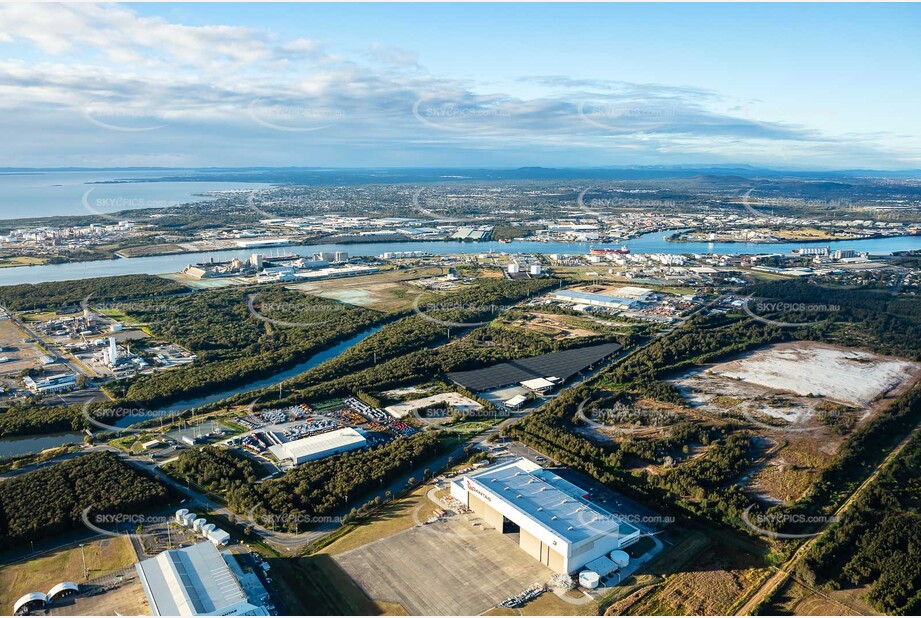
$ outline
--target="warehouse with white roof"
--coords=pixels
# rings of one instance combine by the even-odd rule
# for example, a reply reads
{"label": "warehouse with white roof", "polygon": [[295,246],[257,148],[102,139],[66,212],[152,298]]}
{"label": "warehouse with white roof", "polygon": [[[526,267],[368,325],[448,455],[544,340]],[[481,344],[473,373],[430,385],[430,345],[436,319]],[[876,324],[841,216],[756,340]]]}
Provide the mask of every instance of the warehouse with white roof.
{"label": "warehouse with white roof", "polygon": [[262,605],[253,603],[246,595],[221,553],[210,543],[204,542],[184,548],[165,551],[155,557],[136,563],[136,570],[154,616],[248,616],[269,615]]}
{"label": "warehouse with white roof", "polygon": [[341,429],[272,446],[268,449],[279,461],[288,460],[294,465],[365,447],[367,443],[365,436],[358,430],[350,427]]}
{"label": "warehouse with white roof", "polygon": [[558,573],[574,573],[589,563],[627,546],[640,539],[639,529],[589,501],[584,490],[555,474],[523,458],[498,464],[465,476],[452,482],[451,495],[483,518],[487,525],[504,532],[518,530],[520,549]]}

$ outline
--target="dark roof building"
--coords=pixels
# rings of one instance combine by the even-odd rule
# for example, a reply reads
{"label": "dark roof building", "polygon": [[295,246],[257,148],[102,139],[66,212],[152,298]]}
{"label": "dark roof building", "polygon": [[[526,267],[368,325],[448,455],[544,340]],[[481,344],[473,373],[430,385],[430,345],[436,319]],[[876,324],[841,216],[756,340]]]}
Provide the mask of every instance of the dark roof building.
{"label": "dark roof building", "polygon": [[512,385],[537,378],[555,377],[564,382],[576,374],[617,353],[623,347],[616,342],[572,349],[503,363],[480,369],[448,373],[447,377],[454,382],[474,392],[480,392]]}

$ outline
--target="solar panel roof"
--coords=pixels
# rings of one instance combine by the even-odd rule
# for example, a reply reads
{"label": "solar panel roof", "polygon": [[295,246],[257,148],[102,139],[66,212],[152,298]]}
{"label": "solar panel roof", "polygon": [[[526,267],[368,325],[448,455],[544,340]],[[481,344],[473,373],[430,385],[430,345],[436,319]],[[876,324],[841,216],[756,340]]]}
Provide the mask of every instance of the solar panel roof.
{"label": "solar panel roof", "polygon": [[553,376],[565,381],[582,370],[614,354],[623,347],[617,343],[603,344],[578,348],[503,363],[480,369],[448,373],[447,378],[475,392],[483,391],[510,385],[537,378]]}

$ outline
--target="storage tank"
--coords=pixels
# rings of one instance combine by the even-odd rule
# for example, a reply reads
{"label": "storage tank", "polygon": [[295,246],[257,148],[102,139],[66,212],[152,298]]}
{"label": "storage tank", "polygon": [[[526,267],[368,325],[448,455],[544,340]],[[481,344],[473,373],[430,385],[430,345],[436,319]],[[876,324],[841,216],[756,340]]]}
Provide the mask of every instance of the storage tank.
{"label": "storage tank", "polygon": [[622,550],[614,550],[609,555],[610,559],[620,568],[623,568],[629,565],[630,558],[628,553]]}
{"label": "storage tank", "polygon": [[598,587],[600,578],[598,574],[593,571],[586,570],[579,573],[579,585],[588,589],[594,589]]}
{"label": "storage tank", "polygon": [[516,274],[520,272],[520,268],[518,264],[516,263],[508,264],[507,271],[510,274]]}
{"label": "storage tank", "polygon": [[205,523],[201,528],[200,532],[203,536],[207,536],[211,532],[216,529],[215,524],[211,523]]}
{"label": "storage tank", "polygon": [[184,524],[183,519],[186,514],[188,514],[189,510],[185,508],[176,511],[175,518],[177,522],[178,523],[182,524],[183,522]]}
{"label": "storage tank", "polygon": [[542,272],[542,268],[540,264],[535,264],[530,266],[530,274],[533,275],[540,275]]}
{"label": "storage tank", "polygon": [[187,513],[182,517],[182,521],[183,525],[189,528],[192,528],[195,520],[198,519],[197,515],[193,513]]}
{"label": "storage tank", "polygon": [[198,518],[193,521],[193,529],[197,532],[201,532],[203,525],[207,524],[207,520],[203,518]]}
{"label": "storage tank", "polygon": [[337,251],[335,254],[335,262],[347,262],[349,259],[349,255],[347,251]]}

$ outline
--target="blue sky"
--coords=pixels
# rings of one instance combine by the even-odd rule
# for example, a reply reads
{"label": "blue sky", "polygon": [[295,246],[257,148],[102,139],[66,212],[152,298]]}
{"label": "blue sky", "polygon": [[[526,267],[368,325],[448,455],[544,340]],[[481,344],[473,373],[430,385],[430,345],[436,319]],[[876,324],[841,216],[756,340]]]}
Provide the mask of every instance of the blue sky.
{"label": "blue sky", "polygon": [[208,166],[285,165],[334,166],[583,166],[712,163],[748,163],[794,168],[921,168],[921,83],[920,6],[911,4],[337,4],[238,4],[0,5],[0,126],[7,139],[0,166],[121,165]]}

